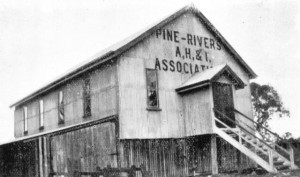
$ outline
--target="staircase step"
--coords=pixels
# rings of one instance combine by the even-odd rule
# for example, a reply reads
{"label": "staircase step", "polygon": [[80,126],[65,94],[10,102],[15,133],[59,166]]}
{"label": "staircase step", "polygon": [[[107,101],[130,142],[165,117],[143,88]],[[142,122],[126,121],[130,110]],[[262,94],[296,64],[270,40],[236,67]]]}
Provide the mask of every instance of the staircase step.
{"label": "staircase step", "polygon": [[258,147],[262,148],[264,145],[262,143],[258,143]]}
{"label": "staircase step", "polygon": [[235,130],[227,129],[223,129],[224,132],[233,137],[236,137],[237,135],[235,132]]}
{"label": "staircase step", "polygon": [[282,161],[276,160],[275,162],[274,160],[274,165],[277,166],[283,165],[284,163],[284,161]]}
{"label": "staircase step", "polygon": [[269,148],[265,145],[262,143],[258,143],[257,146],[265,151],[267,151]]}
{"label": "staircase step", "polygon": [[289,169],[290,166],[288,165],[278,165],[280,166],[276,166],[274,167],[278,170],[284,170]]}
{"label": "staircase step", "polygon": [[279,157],[277,156],[273,156],[273,161],[280,161]]}
{"label": "staircase step", "polygon": [[268,151],[268,147],[264,146],[261,148],[265,151]]}
{"label": "staircase step", "polygon": [[247,142],[243,142],[242,145],[246,147],[248,146],[248,143]]}
{"label": "staircase step", "polygon": [[[262,158],[267,161],[269,161],[268,158],[269,160],[269,156],[267,152],[262,153],[264,152],[261,151],[258,151],[256,154]],[[279,157],[274,155],[273,158],[273,162],[275,162],[273,163],[278,162],[278,164],[282,162],[283,164],[284,162],[283,163],[282,161]]]}
{"label": "staircase step", "polygon": [[233,132],[238,133],[239,133],[239,130],[237,129],[232,129]]}
{"label": "staircase step", "polygon": [[233,137],[234,137],[238,136],[234,133],[230,132],[231,133],[227,132],[227,134]]}
{"label": "staircase step", "polygon": [[227,132],[232,132],[234,130],[227,128],[221,128],[224,132],[229,133]]}
{"label": "staircase step", "polygon": [[257,151],[257,154],[260,155],[267,155],[269,154],[264,151]]}

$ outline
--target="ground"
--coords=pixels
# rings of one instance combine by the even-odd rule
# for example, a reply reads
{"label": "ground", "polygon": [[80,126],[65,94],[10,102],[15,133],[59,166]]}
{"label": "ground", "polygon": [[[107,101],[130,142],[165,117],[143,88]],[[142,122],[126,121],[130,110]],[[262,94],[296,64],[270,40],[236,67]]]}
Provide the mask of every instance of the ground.
{"label": "ground", "polygon": [[247,174],[239,174],[235,173],[231,174],[225,174],[213,175],[213,177],[300,177],[300,170],[295,170],[291,171],[283,171],[276,174],[264,173],[266,174],[257,174],[253,173],[249,174],[245,175]]}
{"label": "ground", "polygon": [[[287,171],[282,171],[276,174],[265,173],[259,174],[261,173],[250,172],[247,174],[237,174],[239,173],[225,174],[215,175],[212,177],[300,177],[300,168],[299,170]],[[300,151],[298,150],[296,150],[294,151],[295,155],[295,163],[299,168],[300,166]]]}

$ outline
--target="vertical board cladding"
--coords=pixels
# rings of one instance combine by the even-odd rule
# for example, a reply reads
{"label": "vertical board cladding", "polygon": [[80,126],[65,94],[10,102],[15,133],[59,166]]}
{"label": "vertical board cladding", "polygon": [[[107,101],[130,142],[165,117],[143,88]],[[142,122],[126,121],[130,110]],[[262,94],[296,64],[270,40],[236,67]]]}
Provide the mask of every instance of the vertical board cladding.
{"label": "vertical board cladding", "polygon": [[[127,168],[133,165],[140,167],[143,164],[146,168],[146,170],[150,172],[152,177],[162,177],[169,176],[167,177],[176,176],[187,176],[188,172],[187,163],[185,157],[187,153],[186,142],[183,140],[168,139],[162,140],[124,140],[120,142],[120,153],[121,167]],[[137,176],[141,177],[141,173],[137,171]]]}
{"label": "vertical board cladding", "polygon": [[10,176],[17,177],[33,177],[38,175],[38,164],[36,163],[37,158],[37,142],[35,141],[31,141],[29,142],[23,143],[21,142],[10,144],[5,145],[0,147],[0,176],[6,177]]}
{"label": "vertical board cladding", "polygon": [[73,174],[74,170],[81,171],[89,172],[96,171],[96,167],[106,168],[108,165],[115,168],[117,167],[116,147],[115,124],[111,122],[107,122],[98,124],[88,127],[76,130],[53,136],[50,139],[51,142],[52,168],[54,172],[63,172]]}
{"label": "vertical board cladding", "polygon": [[[171,139],[149,140],[121,140],[120,145],[120,154],[121,166],[126,168],[134,165],[138,167],[144,165],[147,171],[151,172],[151,177],[162,177],[169,176],[167,177],[189,176],[194,173],[205,174],[211,174],[211,162],[210,135],[202,135],[183,139]],[[219,172],[227,172],[236,171],[240,169],[245,169],[253,167],[253,163],[242,154],[238,160],[238,150],[222,140],[218,139],[217,142]],[[141,172],[136,172],[137,176],[141,177]]]}
{"label": "vertical board cladding", "polygon": [[[243,81],[247,86],[243,89],[236,91],[236,107],[250,117],[252,117],[251,98],[249,86],[249,76],[228,51],[211,33],[199,19],[191,13],[187,13],[179,17],[160,29],[157,30],[148,37],[125,53],[119,58],[118,63],[119,92],[120,96],[120,139],[163,138],[180,138],[192,134],[187,130],[192,129],[191,124],[185,124],[183,96],[177,94],[175,89],[179,87],[187,80],[197,72],[201,72],[215,66],[225,63],[230,66],[233,70]],[[156,69],[158,72],[158,84],[159,102],[161,111],[151,111],[147,110],[146,86],[146,69]],[[207,108],[203,106],[200,100],[197,106],[203,110]],[[205,132],[196,131],[194,135],[205,134]]]}
{"label": "vertical board cladding", "polygon": [[[99,119],[117,114],[117,91],[116,66],[113,64],[102,66],[95,70],[90,72],[85,77],[90,77],[91,97],[91,108],[92,116],[83,119],[83,77],[70,81],[61,87],[35,99],[30,102],[16,108],[15,111],[15,137],[20,137],[24,135],[24,127],[23,113],[22,109],[24,105],[28,107],[28,135],[30,135],[44,131],[53,130],[60,127],[72,125],[86,121]],[[64,124],[58,124],[58,98],[59,91],[63,91],[64,115]],[[44,130],[39,130],[39,100],[43,99],[44,105]]]}
{"label": "vertical board cladding", "polygon": [[217,138],[217,151],[218,149],[217,156],[218,162],[219,172],[227,172],[236,171],[237,169],[241,170],[244,169],[251,168],[255,167],[255,163],[249,158],[245,155],[241,153],[231,145],[224,140],[220,138]]}
{"label": "vertical board cladding", "polygon": [[201,89],[201,91],[197,90],[186,94],[182,97],[184,109],[184,116],[185,124],[187,129],[185,131],[187,136],[199,135],[204,134],[213,133],[212,126],[212,122],[211,111],[210,111],[212,108],[210,90],[209,92],[209,87],[206,87]]}

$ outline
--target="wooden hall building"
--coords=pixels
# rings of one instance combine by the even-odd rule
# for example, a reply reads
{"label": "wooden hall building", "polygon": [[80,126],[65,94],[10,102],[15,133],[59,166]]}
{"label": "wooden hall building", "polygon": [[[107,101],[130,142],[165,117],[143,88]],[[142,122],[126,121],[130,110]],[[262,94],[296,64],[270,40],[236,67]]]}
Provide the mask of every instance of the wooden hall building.
{"label": "wooden hall building", "polygon": [[251,168],[257,165],[272,173],[284,168],[295,168],[292,150],[269,144],[255,135],[249,81],[257,76],[254,72],[206,18],[194,6],[187,6],[152,26],[101,52],[90,60],[12,105],[14,112],[15,140],[0,145],[0,176],[59,176],[90,175],[97,171],[105,176],[105,171],[129,168],[133,165],[138,168],[143,167],[144,172],[137,170],[134,174],[138,176],[164,177],[193,176],[199,174],[213,174]]}

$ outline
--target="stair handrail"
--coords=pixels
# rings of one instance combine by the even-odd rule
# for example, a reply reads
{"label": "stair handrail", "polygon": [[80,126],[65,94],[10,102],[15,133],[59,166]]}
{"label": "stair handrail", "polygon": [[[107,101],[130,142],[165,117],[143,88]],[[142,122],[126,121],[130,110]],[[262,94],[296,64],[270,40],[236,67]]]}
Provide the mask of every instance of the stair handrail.
{"label": "stair handrail", "polygon": [[274,132],[273,132],[264,126],[259,124],[255,121],[250,118],[236,109],[234,108],[233,107],[233,111],[241,115],[248,120],[249,120],[254,123],[258,126],[264,129],[273,135],[278,138],[283,142],[287,144],[288,148],[287,149],[281,146],[275,142],[274,143],[274,149],[275,151],[275,146],[282,150],[284,152],[289,155],[290,163],[291,161],[291,165],[294,169],[296,166],[295,167],[294,156],[294,148],[293,150],[294,146],[288,141],[287,141],[279,136],[279,135]]}
{"label": "stair handrail", "polygon": [[239,123],[243,123],[243,125],[248,126],[246,127],[252,130],[252,131],[256,131],[256,129],[250,126],[246,123],[244,121],[238,120]]}
{"label": "stair handrail", "polygon": [[[292,147],[290,142],[289,142],[282,138],[277,134],[274,132],[273,132],[267,128],[265,126],[261,125],[255,121],[239,111],[237,109],[233,108],[233,111],[241,115],[248,120],[249,120],[254,123],[258,126],[264,129],[278,138],[283,142],[287,143],[290,148]],[[277,144],[276,142],[275,144]]]}
{"label": "stair handrail", "polygon": [[[233,123],[247,133],[251,135],[257,139],[265,145],[271,149],[273,149],[272,147],[260,138],[258,137],[254,134],[250,132],[245,128],[236,122],[231,119],[226,115],[220,111],[214,108],[213,107],[214,112],[216,112],[220,114],[225,118],[231,122],[232,123]],[[215,117],[218,119],[220,118]]]}
{"label": "stair handrail", "polygon": [[[278,152],[263,140],[247,130],[242,126],[236,122],[231,119],[226,115],[220,111],[214,108],[213,107],[214,113],[218,112],[220,114],[225,118],[236,125],[243,130],[254,137],[265,145],[271,149],[269,150],[274,149],[277,154],[280,155]],[[284,152],[288,154],[290,159],[289,158],[291,165],[291,166],[293,169],[297,169],[299,168],[295,165],[294,158],[294,152],[292,147],[290,143],[289,146],[290,144],[289,149],[289,151],[287,151],[275,143],[276,146],[284,150]],[[218,119],[220,118],[215,117]],[[270,158],[270,155],[269,156]]]}

